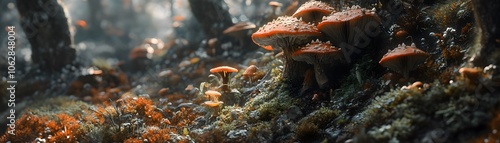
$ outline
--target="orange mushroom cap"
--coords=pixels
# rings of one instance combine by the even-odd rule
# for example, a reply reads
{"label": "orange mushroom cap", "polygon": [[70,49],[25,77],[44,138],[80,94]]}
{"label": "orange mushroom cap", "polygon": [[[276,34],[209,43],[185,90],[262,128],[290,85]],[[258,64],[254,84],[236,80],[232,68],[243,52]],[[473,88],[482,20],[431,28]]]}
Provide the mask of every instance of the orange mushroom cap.
{"label": "orange mushroom cap", "polygon": [[205,94],[211,96],[220,97],[222,94],[220,92],[213,90],[209,90],[205,92]]}
{"label": "orange mushroom cap", "polygon": [[273,50],[272,46],[269,45],[265,46],[259,46],[266,50],[271,51]]}
{"label": "orange mushroom cap", "polygon": [[[252,39],[257,45],[264,46],[270,45],[274,47],[279,47],[286,48],[291,45],[304,44],[310,41],[313,37],[317,36],[321,36],[321,34],[318,30],[314,25],[308,24],[296,18],[288,16],[282,16],[268,23],[261,27],[260,27],[258,31],[252,34]],[[290,41],[290,39],[293,39],[293,43],[287,43],[284,41]]]}
{"label": "orange mushroom cap", "polygon": [[408,72],[417,68],[419,64],[423,63],[429,56],[429,54],[417,48],[416,48],[415,44],[409,45],[411,46],[406,46],[405,44],[401,44],[396,48],[387,52],[379,62],[382,66],[387,67],[397,72],[401,73],[406,77],[404,78],[408,78]]}
{"label": "orange mushroom cap", "polygon": [[253,65],[251,65],[247,68],[246,69],[243,73],[242,75],[245,76],[251,76],[256,72],[257,72],[258,69],[257,66]]}
{"label": "orange mushroom cap", "polygon": [[238,69],[232,67],[226,66],[220,66],[218,67],[217,67],[210,69],[210,72],[213,73],[223,72],[228,73],[238,72]]}
{"label": "orange mushroom cap", "polygon": [[205,100],[204,105],[215,108],[216,107],[220,106],[220,105],[224,103],[221,101],[213,102],[215,101],[206,101]]}
{"label": "orange mushroom cap", "polygon": [[330,6],[326,3],[320,1],[316,1],[312,0],[305,3],[298,8],[296,12],[292,15],[293,17],[302,18],[303,21],[308,22],[319,22],[321,21],[323,16],[326,16],[335,11],[333,7]]}

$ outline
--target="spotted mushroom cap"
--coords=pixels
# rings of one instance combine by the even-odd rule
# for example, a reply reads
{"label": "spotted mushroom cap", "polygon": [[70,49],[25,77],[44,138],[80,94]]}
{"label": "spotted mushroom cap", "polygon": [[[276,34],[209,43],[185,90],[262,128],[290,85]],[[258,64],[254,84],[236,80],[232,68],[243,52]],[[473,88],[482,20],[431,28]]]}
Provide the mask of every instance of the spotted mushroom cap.
{"label": "spotted mushroom cap", "polygon": [[416,48],[415,44],[408,46],[403,43],[404,44],[397,45],[399,46],[392,50],[388,51],[382,58],[379,62],[382,66],[389,68],[395,71],[405,75],[406,78],[408,73],[408,72],[415,69],[421,64],[425,62],[425,61],[429,56],[429,54],[417,48]]}
{"label": "spotted mushroom cap", "polygon": [[217,73],[222,72],[229,73],[238,72],[238,69],[232,67],[226,66],[221,66],[217,67],[210,69],[210,72],[213,73]]}
{"label": "spotted mushroom cap", "polygon": [[323,17],[323,16],[327,16],[331,13],[335,11],[333,7],[330,6],[326,3],[319,1],[312,0],[305,3],[298,8],[296,12],[292,15],[293,17],[302,18],[303,21],[307,22],[311,22],[316,23],[321,21]]}
{"label": "spotted mushroom cap", "polygon": [[223,31],[223,34],[229,35],[235,37],[241,37],[251,30],[257,27],[256,26],[256,25],[250,22],[240,22],[228,28]]}
{"label": "spotted mushroom cap", "polygon": [[343,59],[341,49],[331,45],[329,41],[325,42],[324,42],[317,40],[316,41],[312,41],[305,46],[301,47],[292,54],[292,58],[297,61],[302,61],[306,62],[310,64],[315,64],[319,63],[326,64],[334,63],[335,61],[339,61]]}
{"label": "spotted mushroom cap", "polygon": [[264,25],[264,26],[260,27],[258,31],[252,34],[252,39],[257,45],[264,46],[270,45],[275,48],[275,47],[279,47],[286,48],[293,45],[298,45],[305,44],[315,37],[321,36],[321,34],[318,30],[314,25],[308,24],[296,18],[288,16],[282,16]]}
{"label": "spotted mushroom cap", "polygon": [[[349,43],[353,41],[357,33],[362,32],[369,31],[373,29],[364,29],[367,28],[375,28],[379,26],[381,20],[376,14],[374,10],[368,10],[364,8],[357,6],[353,6],[341,12],[338,12],[331,15],[323,17],[321,22],[317,26],[320,31],[330,37],[330,39],[334,45],[338,45],[342,42],[347,42]],[[367,24],[371,24],[370,26],[366,26]]]}

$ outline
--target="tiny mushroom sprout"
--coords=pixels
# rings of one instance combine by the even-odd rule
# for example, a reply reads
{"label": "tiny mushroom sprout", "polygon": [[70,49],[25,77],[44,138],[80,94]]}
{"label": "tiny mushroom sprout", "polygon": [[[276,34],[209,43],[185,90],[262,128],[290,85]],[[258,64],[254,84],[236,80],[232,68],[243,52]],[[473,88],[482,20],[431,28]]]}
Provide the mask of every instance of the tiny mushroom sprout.
{"label": "tiny mushroom sprout", "polygon": [[222,94],[220,92],[213,90],[209,90],[205,92],[206,97],[211,101],[219,102],[217,101],[219,101],[219,98]]}
{"label": "tiny mushroom sprout", "polygon": [[399,45],[395,49],[391,50],[388,51],[382,58],[379,62],[382,66],[389,68],[401,74],[407,79],[409,76],[409,72],[417,68],[419,64],[421,64],[425,62],[425,61],[429,56],[429,54],[417,48],[413,42],[410,46],[406,46],[404,43]]}
{"label": "tiny mushroom sprout", "polygon": [[345,46],[341,44],[344,42],[353,46],[363,46],[360,44],[365,44],[369,41],[368,36],[372,37],[379,33],[373,30],[377,30],[380,25],[381,21],[374,11],[365,9],[358,6],[353,6],[341,12],[333,13],[332,15],[323,17],[322,21],[317,26],[320,31],[325,34],[332,43],[341,47]]}
{"label": "tiny mushroom sprout", "polygon": [[222,84],[221,89],[223,92],[228,92],[230,91],[229,86],[229,78],[231,73],[237,72],[239,71],[235,68],[227,66],[221,66],[210,69],[211,74],[212,73],[217,73],[221,76],[222,80]]}
{"label": "tiny mushroom sprout", "polygon": [[322,35],[314,25],[308,24],[296,18],[288,16],[282,16],[260,27],[258,31],[252,34],[252,40],[258,45],[262,46],[266,46],[270,45],[274,48],[280,47],[284,53],[285,62],[283,74],[283,78],[288,78],[292,83],[301,81],[305,70],[303,66],[307,66],[307,63],[303,62],[293,61],[291,58],[291,54],[300,46],[307,44],[308,42]]}
{"label": "tiny mushroom sprout", "polygon": [[316,24],[322,21],[322,18],[329,15],[333,12],[335,12],[334,8],[330,6],[326,3],[319,1],[312,0],[305,3],[298,8],[296,12],[292,15],[293,17],[302,18],[303,21],[308,22],[314,23]]}
{"label": "tiny mushroom sprout", "polygon": [[308,63],[314,65],[314,71],[315,77],[317,82],[320,87],[325,87],[331,79],[326,75],[332,71],[334,63],[339,63],[343,62],[343,55],[340,49],[333,46],[328,42],[322,42],[318,40],[313,41],[305,46],[300,48],[292,54],[292,58],[297,61],[303,61]]}

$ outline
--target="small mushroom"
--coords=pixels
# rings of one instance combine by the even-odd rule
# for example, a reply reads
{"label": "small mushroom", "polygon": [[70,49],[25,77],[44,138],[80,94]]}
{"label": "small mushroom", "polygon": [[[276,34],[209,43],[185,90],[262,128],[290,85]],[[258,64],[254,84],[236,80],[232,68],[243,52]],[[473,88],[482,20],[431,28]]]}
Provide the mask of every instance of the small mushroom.
{"label": "small mushroom", "polygon": [[223,34],[231,36],[237,38],[239,41],[240,46],[242,46],[244,45],[243,41],[244,42],[243,38],[249,35],[250,35],[251,31],[256,28],[256,25],[252,23],[248,22],[239,22],[241,23],[236,23],[236,24],[228,28],[223,31]]}
{"label": "small mushroom", "polygon": [[465,78],[469,80],[469,82],[474,83],[476,83],[476,81],[479,81],[477,80],[484,76],[484,73],[482,69],[480,68],[472,68],[464,67],[459,69],[459,72],[463,78]]}
{"label": "small mushroom", "polygon": [[297,10],[292,16],[294,17],[301,18],[303,21],[308,22],[314,23],[316,24],[322,21],[323,16],[327,16],[331,13],[335,11],[333,7],[332,7],[326,3],[319,1],[312,0],[310,1],[309,1],[300,6]]}
{"label": "small mushroom", "polygon": [[209,90],[205,92],[206,97],[211,101],[218,102],[219,100],[219,98],[222,94],[220,92],[213,90]]}
{"label": "small mushroom", "polygon": [[272,7],[272,15],[278,15],[278,10],[282,5],[283,4],[275,1],[272,1],[267,4]]}
{"label": "small mushroom", "polygon": [[224,103],[220,101],[215,102],[217,101],[205,101],[204,104],[205,105],[209,107],[216,108],[218,107],[222,104]]}
{"label": "small mushroom", "polygon": [[409,72],[416,69],[419,65],[425,62],[425,61],[429,56],[429,54],[417,48],[416,48],[415,44],[411,43],[413,44],[409,46],[407,46],[403,43],[394,49],[387,52],[379,62],[382,66],[389,68],[401,74],[402,74],[407,80],[409,76]]}
{"label": "small mushroom", "polygon": [[250,80],[251,83],[253,79],[253,77],[257,71],[258,70],[257,66],[253,65],[250,65],[243,73],[242,75],[245,80]]}
{"label": "small mushroom", "polygon": [[230,74],[234,72],[238,72],[238,70],[232,67],[226,66],[221,66],[219,67],[218,67],[210,69],[210,72],[213,73],[217,73],[221,76],[222,80],[222,84],[221,89],[223,92],[228,92],[230,91],[229,84],[229,80]]}
{"label": "small mushroom", "polygon": [[317,82],[320,87],[325,87],[330,80],[327,75],[329,73],[329,69],[331,69],[336,62],[339,63],[343,61],[343,55],[339,48],[334,47],[328,42],[322,42],[317,40],[312,42],[301,48],[292,54],[292,59],[299,61],[303,61],[314,65],[314,71],[315,77]]}
{"label": "small mushroom", "polygon": [[285,64],[283,73],[283,77],[289,79],[293,83],[301,82],[303,79],[303,74],[307,66],[306,62],[301,62],[295,61],[291,59],[291,55],[298,47],[306,44],[317,37],[322,35],[314,25],[308,24],[296,18],[288,16],[278,17],[275,21],[270,22],[259,28],[259,30],[252,35],[252,40],[258,45],[262,46],[266,46],[270,45],[274,48],[280,47],[284,51]]}

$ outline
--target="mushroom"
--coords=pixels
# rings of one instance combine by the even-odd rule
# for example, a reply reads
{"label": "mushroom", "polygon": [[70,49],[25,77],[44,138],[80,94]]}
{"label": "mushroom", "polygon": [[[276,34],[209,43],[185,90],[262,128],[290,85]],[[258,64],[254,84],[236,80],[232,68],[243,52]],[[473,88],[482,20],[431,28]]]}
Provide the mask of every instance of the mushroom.
{"label": "mushroom", "polygon": [[130,68],[131,70],[138,71],[143,71],[147,69],[152,64],[152,60],[154,49],[151,47],[147,45],[142,45],[132,49],[129,54],[130,64],[128,64],[127,69]]}
{"label": "mushroom", "polygon": [[417,48],[416,47],[414,43],[413,42],[410,46],[406,46],[404,43],[399,45],[395,49],[391,50],[388,51],[382,58],[379,62],[382,66],[389,68],[401,74],[407,79],[408,79],[410,71],[415,70],[418,66],[420,64],[424,63],[427,58],[429,54]]}
{"label": "mushroom", "polygon": [[359,46],[362,39],[367,37],[359,34],[366,34],[365,31],[371,31],[374,29],[366,29],[369,28],[377,28],[380,24],[380,18],[376,15],[374,11],[365,9],[358,6],[353,6],[341,12],[334,13],[329,16],[323,17],[322,21],[317,25],[318,29],[328,37],[331,42],[335,45],[341,46],[343,48],[341,43],[345,42],[346,43],[355,46]]}
{"label": "mushroom", "polygon": [[216,108],[220,106],[220,105],[224,103],[220,101],[214,102],[216,101],[205,101],[204,104],[205,105],[209,107]]}
{"label": "mushroom", "polygon": [[255,28],[256,28],[256,25],[252,23],[248,22],[240,22],[228,28],[223,31],[223,34],[231,36],[237,38],[239,41],[240,46],[242,46],[244,45],[243,41],[244,42],[243,38],[249,35],[251,31]]}
{"label": "mushroom", "polygon": [[292,16],[297,18],[301,18],[303,21],[308,22],[314,23],[316,24],[322,21],[322,17],[330,15],[330,14],[335,11],[333,7],[330,6],[326,3],[319,1],[311,0],[313,1],[309,1],[300,6],[297,10]]}
{"label": "mushroom", "polygon": [[218,102],[219,100],[219,98],[222,94],[220,92],[213,90],[209,90],[205,92],[206,97],[211,101]]}
{"label": "mushroom", "polygon": [[245,80],[250,80],[251,83],[253,79],[253,77],[257,71],[258,70],[257,66],[253,65],[250,65],[243,73],[242,75]]}
{"label": "mushroom", "polygon": [[459,73],[460,73],[462,77],[467,79],[472,83],[476,83],[476,81],[479,81],[477,80],[484,76],[483,70],[480,68],[472,68],[464,67],[459,69]]}
{"label": "mushroom", "polygon": [[214,68],[210,69],[210,72],[213,73],[217,73],[221,76],[222,80],[222,84],[221,89],[223,92],[228,92],[230,91],[229,86],[229,80],[230,74],[234,72],[238,72],[238,70],[234,68],[227,66],[221,66]]}
{"label": "mushroom", "polygon": [[283,74],[283,78],[287,78],[293,83],[300,82],[303,78],[303,74],[308,64],[304,62],[293,61],[290,54],[294,52],[298,47],[306,44],[317,37],[321,36],[321,34],[314,25],[308,24],[296,18],[288,16],[278,17],[275,21],[270,22],[259,28],[259,30],[252,35],[252,40],[258,45],[263,46],[267,46],[269,45],[275,48],[280,46],[284,53],[285,63]]}
{"label": "mushroom", "polygon": [[272,1],[267,4],[272,7],[272,15],[278,15],[277,11],[279,7],[280,8],[282,5],[283,4],[275,1]]}
{"label": "mushroom", "polygon": [[303,61],[314,65],[314,71],[315,77],[317,82],[320,87],[325,87],[330,80],[327,75],[332,68],[335,63],[339,63],[343,61],[343,55],[340,49],[333,46],[328,42],[322,42],[318,40],[313,41],[305,46],[300,48],[292,54],[292,58],[297,61]]}

